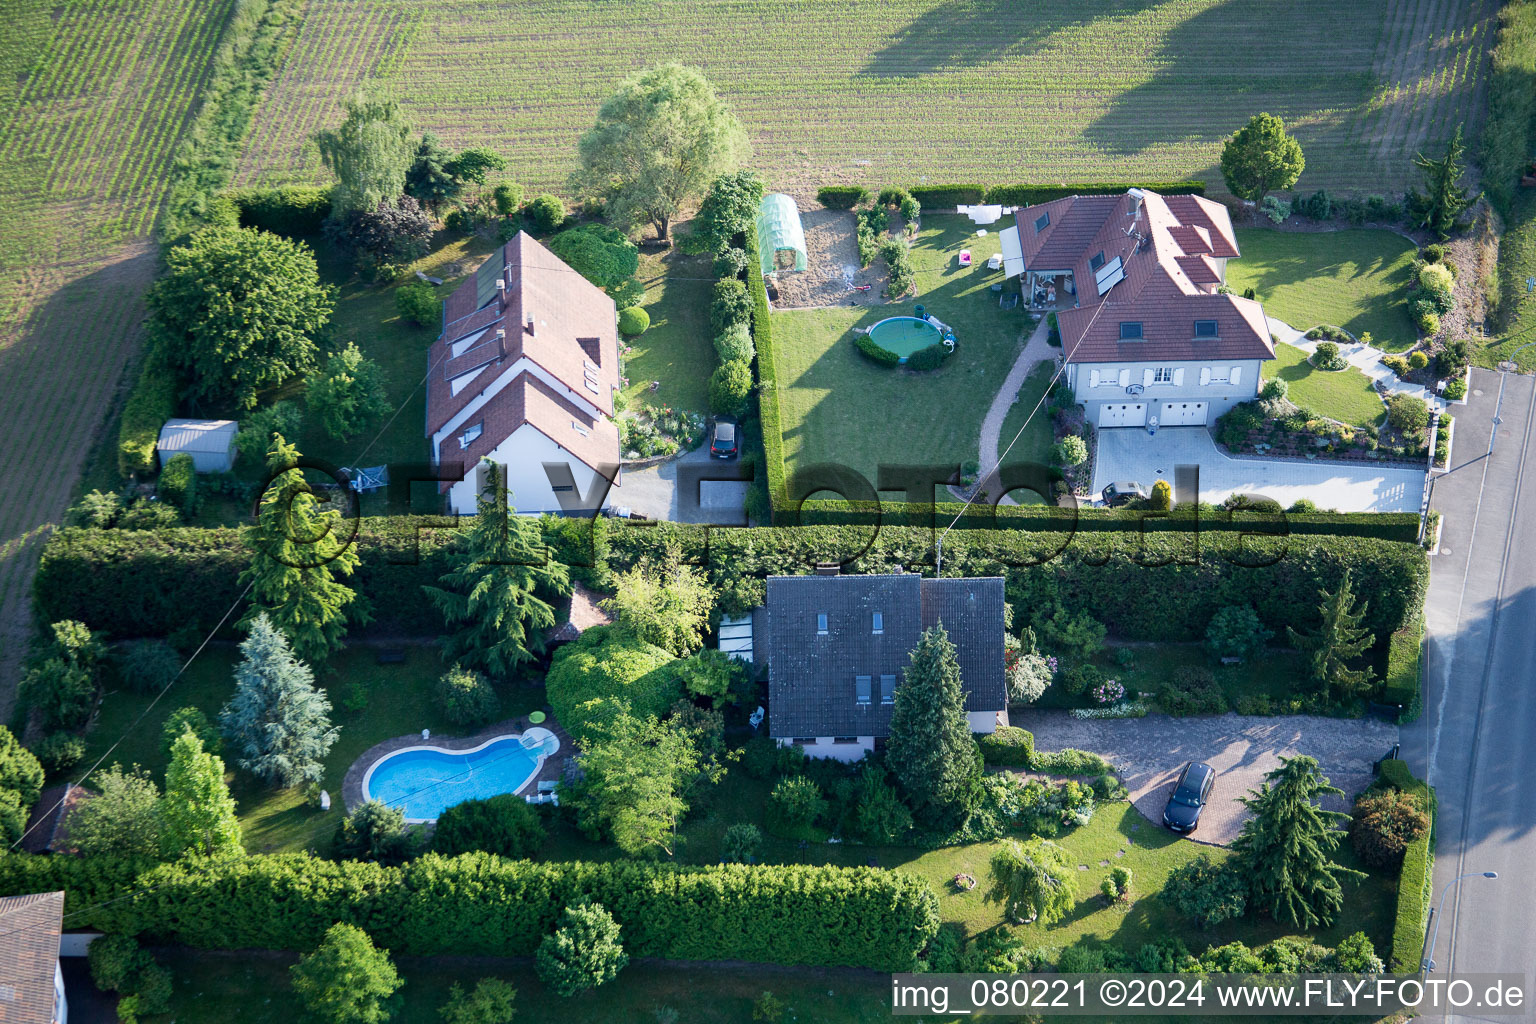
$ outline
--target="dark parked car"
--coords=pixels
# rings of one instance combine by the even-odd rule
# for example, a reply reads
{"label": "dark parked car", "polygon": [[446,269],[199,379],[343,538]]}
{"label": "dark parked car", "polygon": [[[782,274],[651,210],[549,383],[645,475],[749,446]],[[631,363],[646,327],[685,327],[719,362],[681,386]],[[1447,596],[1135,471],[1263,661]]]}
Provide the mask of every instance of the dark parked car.
{"label": "dark parked car", "polygon": [[1106,504],[1112,507],[1123,505],[1134,500],[1146,500],[1149,496],[1147,490],[1138,482],[1123,482],[1112,482],[1103,489],[1102,496]]}
{"label": "dark parked car", "polygon": [[1196,829],[1203,809],[1209,801],[1217,772],[1208,764],[1192,761],[1183,768],[1163,813],[1163,823],[1171,830],[1182,833],[1192,832]]}
{"label": "dark parked car", "polygon": [[739,445],[736,424],[725,421],[718,421],[716,425],[710,448],[710,453],[713,458],[729,459],[736,458],[739,453]]}

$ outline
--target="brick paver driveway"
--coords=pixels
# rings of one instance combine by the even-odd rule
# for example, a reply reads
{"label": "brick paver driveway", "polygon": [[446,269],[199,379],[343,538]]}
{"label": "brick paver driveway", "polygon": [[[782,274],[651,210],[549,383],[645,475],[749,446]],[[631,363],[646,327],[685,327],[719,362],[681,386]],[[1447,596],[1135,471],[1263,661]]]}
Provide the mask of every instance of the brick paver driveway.
{"label": "brick paver driveway", "polygon": [[1097,496],[1110,481],[1137,481],[1149,489],[1160,478],[1172,484],[1175,465],[1199,465],[1201,501],[1219,503],[1232,493],[1262,494],[1287,507],[1302,497],[1310,499],[1320,507],[1341,511],[1418,512],[1422,499],[1425,471],[1410,467],[1231,457],[1220,450],[1205,427],[1170,427],[1150,436],[1144,428],[1113,428],[1099,431],[1092,493]]}
{"label": "brick paver driveway", "polygon": [[1280,757],[1304,754],[1318,759],[1323,772],[1347,797],[1326,800],[1325,808],[1348,811],[1356,794],[1372,781],[1372,765],[1398,741],[1398,726],[1372,719],[1338,719],[1307,716],[1259,717],[1233,715],[1181,718],[1155,715],[1134,719],[1080,721],[1061,711],[1028,711],[1010,715],[1013,724],[1033,732],[1037,749],[1052,751],[1071,747],[1098,753],[1114,764],[1131,793],[1132,802],[1142,814],[1158,825],[1177,773],[1188,760],[1209,762],[1219,772],[1211,805],[1204,810],[1195,840],[1225,847],[1237,836],[1248,812],[1237,800],[1262,784],[1264,775],[1278,766]]}

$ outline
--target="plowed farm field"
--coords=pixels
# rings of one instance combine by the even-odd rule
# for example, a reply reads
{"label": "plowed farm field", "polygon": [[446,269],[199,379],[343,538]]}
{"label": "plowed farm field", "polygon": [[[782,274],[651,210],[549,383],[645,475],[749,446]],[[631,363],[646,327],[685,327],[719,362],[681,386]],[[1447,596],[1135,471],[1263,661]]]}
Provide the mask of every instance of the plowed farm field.
{"label": "plowed farm field", "polygon": [[656,62],[676,60],[702,67],[737,111],[774,186],[794,190],[840,180],[1056,182],[1204,177],[1217,186],[1220,141],[1258,110],[1285,116],[1305,148],[1308,166],[1300,187],[1396,192],[1412,181],[1411,155],[1445,138],[1459,121],[1475,134],[1497,4],[1492,0],[1073,0],[653,0],[647,3],[606,0],[312,0],[299,41],[259,116],[241,173],[245,181],[323,180],[310,135],[338,118],[338,101],[357,84],[383,85],[401,100],[416,125],[458,145],[492,145],[512,158],[516,175],[535,188],[559,186],[574,163],[576,141],[617,81]]}

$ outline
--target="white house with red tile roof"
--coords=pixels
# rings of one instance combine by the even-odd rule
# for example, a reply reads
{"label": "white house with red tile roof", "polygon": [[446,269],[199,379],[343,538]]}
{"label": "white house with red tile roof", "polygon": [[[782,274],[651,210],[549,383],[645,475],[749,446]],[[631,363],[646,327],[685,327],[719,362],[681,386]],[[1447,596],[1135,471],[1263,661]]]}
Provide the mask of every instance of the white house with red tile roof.
{"label": "white house with red tile roof", "polygon": [[1024,274],[1027,295],[1044,279],[1057,285],[1058,321],[1066,364],[1065,379],[1097,427],[1198,425],[1211,422],[1234,405],[1256,397],[1262,362],[1275,356],[1263,309],[1258,302],[1218,291],[1225,282],[1227,260],[1240,256],[1228,212],[1222,205],[1194,195],[1160,195],[1135,188],[1122,195],[1069,197],[1020,209],[1003,250],[1011,256],[1009,271]]}
{"label": "white house with red tile roof", "polygon": [[463,480],[442,484],[451,512],[474,514],[488,461],[504,466],[510,504],[523,514],[587,512],[609,505],[620,482],[620,438],[614,417],[614,394],[619,385],[616,309],[614,301],[527,234],[519,232],[444,302],[444,330],[429,351],[426,428],[434,465],[451,472],[462,466]]}

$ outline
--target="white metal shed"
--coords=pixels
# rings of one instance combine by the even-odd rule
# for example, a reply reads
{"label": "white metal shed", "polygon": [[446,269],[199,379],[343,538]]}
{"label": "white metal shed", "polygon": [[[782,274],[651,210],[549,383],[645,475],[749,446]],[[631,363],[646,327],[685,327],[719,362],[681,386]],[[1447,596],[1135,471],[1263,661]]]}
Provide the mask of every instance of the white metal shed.
{"label": "white metal shed", "polygon": [[225,473],[233,469],[236,452],[235,440],[238,429],[237,421],[230,420],[210,420],[170,419],[162,427],[157,444],[161,465],[174,455],[185,453],[192,456],[196,473]]}

